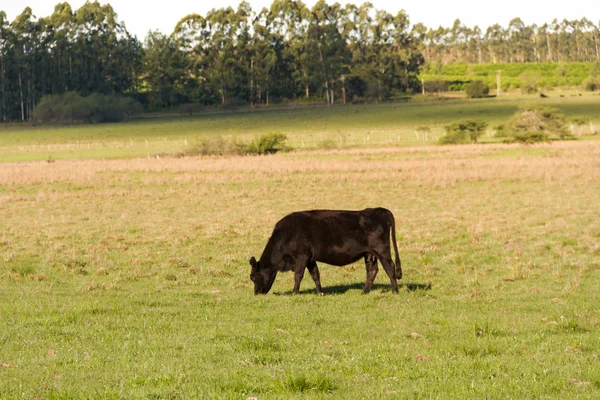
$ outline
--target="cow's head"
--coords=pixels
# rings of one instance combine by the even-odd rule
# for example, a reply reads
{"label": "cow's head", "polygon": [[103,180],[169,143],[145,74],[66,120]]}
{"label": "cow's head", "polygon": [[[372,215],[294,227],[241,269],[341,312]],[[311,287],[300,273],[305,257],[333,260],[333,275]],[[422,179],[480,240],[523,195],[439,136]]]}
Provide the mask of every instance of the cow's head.
{"label": "cow's head", "polygon": [[264,294],[268,293],[272,286],[274,282],[276,275],[277,271],[273,269],[265,268],[261,268],[260,261],[256,261],[255,257],[250,258],[251,271],[250,278],[254,284],[254,294]]}

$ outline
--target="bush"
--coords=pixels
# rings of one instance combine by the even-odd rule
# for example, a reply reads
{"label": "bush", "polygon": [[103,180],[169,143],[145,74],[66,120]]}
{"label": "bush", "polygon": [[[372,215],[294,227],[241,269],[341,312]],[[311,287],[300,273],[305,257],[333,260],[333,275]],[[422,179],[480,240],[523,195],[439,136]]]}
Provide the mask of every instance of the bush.
{"label": "bush", "polygon": [[256,140],[254,140],[244,148],[247,154],[255,154],[260,155],[269,154],[273,154],[279,151],[289,149],[286,145],[287,136],[284,134],[276,132],[272,132],[262,135]]}
{"label": "bush", "polygon": [[520,82],[520,86],[521,92],[525,94],[529,94],[537,92],[538,88],[538,83],[542,77],[538,73],[532,72],[525,72],[519,76]]}
{"label": "bush", "polygon": [[449,87],[449,83],[448,81],[438,80],[434,80],[432,81],[425,81],[424,85],[425,91],[425,92],[430,93],[440,92],[444,92],[448,91]]}
{"label": "bush", "polygon": [[485,128],[487,127],[487,123],[483,121],[471,120],[464,120],[466,121],[456,122],[445,127],[446,135],[440,138],[439,143],[442,144],[457,144],[476,143],[479,137],[485,133]]}
{"label": "bush", "polygon": [[291,149],[286,145],[287,136],[283,134],[274,132],[263,135],[249,143],[240,142],[235,138],[226,139],[220,136],[212,136],[204,138],[197,144],[190,146],[179,152],[171,155],[177,157],[205,155],[203,156],[244,155],[248,154],[255,155],[259,155],[272,154],[281,151],[286,151]]}
{"label": "bush", "polygon": [[507,125],[506,130],[510,141],[524,142],[529,143],[540,141],[548,141],[553,137],[555,138],[564,139],[572,137],[566,128],[564,115],[556,108],[544,106],[523,106],[511,119]]}
{"label": "bush", "polygon": [[129,119],[142,112],[142,107],[140,103],[134,99],[117,95],[111,95],[95,94],[85,97],[73,92],[68,92],[60,95],[50,96],[44,96],[32,114],[34,121],[42,123],[91,123],[118,122]]}
{"label": "bush", "polygon": [[466,86],[466,93],[469,98],[480,98],[487,97],[489,93],[489,86],[484,83],[480,80],[478,80],[473,82]]}
{"label": "bush", "polygon": [[199,143],[184,150],[181,155],[185,156],[208,155],[240,155],[245,152],[243,144],[233,139],[227,140],[220,136],[213,136],[211,137],[203,138]]}
{"label": "bush", "polygon": [[529,144],[537,143],[542,142],[548,142],[550,139],[546,133],[542,132],[525,132],[521,133],[512,135],[506,142],[511,143],[516,143],[514,142]]}
{"label": "bush", "polygon": [[600,76],[590,76],[584,80],[582,84],[585,91],[595,91],[600,90]]}

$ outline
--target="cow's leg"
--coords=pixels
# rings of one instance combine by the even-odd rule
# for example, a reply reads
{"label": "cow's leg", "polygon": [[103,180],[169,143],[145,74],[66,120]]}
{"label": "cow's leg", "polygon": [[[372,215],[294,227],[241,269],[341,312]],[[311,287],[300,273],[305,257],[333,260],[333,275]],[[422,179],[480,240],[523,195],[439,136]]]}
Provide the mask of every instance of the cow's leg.
{"label": "cow's leg", "polygon": [[316,263],[317,262],[309,262],[306,267],[309,271],[314,282],[315,282],[316,288],[316,292],[319,296],[323,294],[320,280],[320,275],[318,267]]}
{"label": "cow's leg", "polygon": [[294,270],[294,286],[293,293],[297,294],[298,292],[299,294],[300,285],[304,275],[305,265],[297,264]]}
{"label": "cow's leg", "polygon": [[393,293],[398,293],[398,287],[396,278],[395,273],[395,267],[391,257],[389,249],[386,251],[373,251],[381,263],[383,267],[388,275],[390,279]]}
{"label": "cow's leg", "polygon": [[368,254],[364,256],[366,271],[366,282],[362,293],[365,294],[369,293],[372,287],[375,278],[378,272],[377,259],[373,254]]}

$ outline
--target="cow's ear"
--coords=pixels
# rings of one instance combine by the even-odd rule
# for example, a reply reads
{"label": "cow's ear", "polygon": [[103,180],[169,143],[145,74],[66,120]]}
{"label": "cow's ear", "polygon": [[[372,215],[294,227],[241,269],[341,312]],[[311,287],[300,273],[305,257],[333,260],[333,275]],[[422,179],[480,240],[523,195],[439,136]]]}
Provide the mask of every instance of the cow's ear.
{"label": "cow's ear", "polygon": [[254,268],[258,267],[257,266],[257,262],[254,256],[252,256],[249,262],[250,262],[250,265]]}

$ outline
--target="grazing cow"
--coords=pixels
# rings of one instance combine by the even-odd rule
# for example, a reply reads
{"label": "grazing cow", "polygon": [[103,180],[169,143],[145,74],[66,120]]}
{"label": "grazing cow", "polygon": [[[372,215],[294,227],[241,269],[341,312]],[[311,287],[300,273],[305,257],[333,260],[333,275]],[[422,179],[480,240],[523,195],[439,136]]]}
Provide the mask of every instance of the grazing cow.
{"label": "grazing cow", "polygon": [[[308,269],[316,285],[317,294],[322,294],[319,271],[316,262],[324,262],[332,265],[343,266],[364,258],[367,275],[363,293],[369,293],[378,271],[377,260],[380,261],[390,279],[393,293],[398,293],[397,279],[402,279],[402,273],[395,235],[395,222],[393,214],[385,208],[368,208],[360,211],[330,210],[318,210],[294,212],[284,217],[276,224],[271,236],[267,243],[259,261],[252,257],[250,263],[252,267],[250,277],[254,284],[254,294],[266,294],[271,289],[278,271],[294,271],[295,282],[293,292],[298,293],[305,269]],[[390,243],[390,228],[395,254],[395,265],[391,258]]]}

